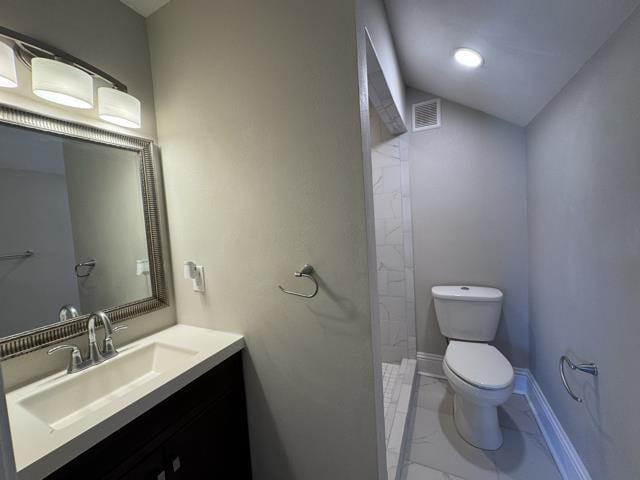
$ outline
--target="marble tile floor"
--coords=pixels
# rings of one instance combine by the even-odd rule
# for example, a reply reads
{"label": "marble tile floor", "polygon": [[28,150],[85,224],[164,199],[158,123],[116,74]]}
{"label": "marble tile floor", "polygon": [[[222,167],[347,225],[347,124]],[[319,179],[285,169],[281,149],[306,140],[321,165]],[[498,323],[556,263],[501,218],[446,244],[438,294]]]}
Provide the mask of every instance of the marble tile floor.
{"label": "marble tile floor", "polygon": [[388,416],[388,412],[392,405],[393,394],[400,368],[400,364],[386,363],[382,362],[383,388],[385,420]]}
{"label": "marble tile floor", "polygon": [[495,452],[481,450],[465,442],[457,433],[453,417],[453,393],[446,380],[419,375],[417,382],[417,393],[412,407],[408,430],[408,439],[404,453],[402,470],[399,477],[403,480],[562,480],[561,476],[525,397],[515,394],[499,409],[499,419],[503,429],[504,445]]}
{"label": "marble tile floor", "polygon": [[385,430],[386,451],[388,480],[396,480],[399,473],[400,460],[403,456],[404,447],[406,442],[409,419],[409,413],[415,382],[417,363],[415,359],[408,359],[404,358],[400,365],[386,363],[382,363],[384,404]]}

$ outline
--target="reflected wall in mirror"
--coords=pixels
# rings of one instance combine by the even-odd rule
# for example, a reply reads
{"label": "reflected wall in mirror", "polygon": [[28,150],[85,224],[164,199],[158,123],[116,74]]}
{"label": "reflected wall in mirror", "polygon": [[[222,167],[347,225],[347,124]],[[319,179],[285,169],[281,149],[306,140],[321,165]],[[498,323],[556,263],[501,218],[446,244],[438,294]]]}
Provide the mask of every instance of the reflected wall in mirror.
{"label": "reflected wall in mirror", "polygon": [[[7,349],[7,339],[28,338],[28,350],[79,334],[86,325],[86,315],[99,310],[108,310],[115,322],[166,305],[166,299],[159,240],[159,232],[150,142],[75,125],[76,133],[87,133],[87,139],[58,133],[54,128],[72,125],[47,119],[54,132],[0,123],[0,285],[0,343],[4,348],[0,353],[4,357],[23,352],[24,348],[15,345]],[[34,342],[33,331],[41,333],[40,339]]]}
{"label": "reflected wall in mirror", "polygon": [[151,296],[141,185],[139,154],[131,151],[4,125],[0,126],[0,221],[5,227],[0,239],[0,256],[25,251],[33,251],[33,256],[0,260],[0,319],[0,338],[55,322],[62,310],[89,313]]}

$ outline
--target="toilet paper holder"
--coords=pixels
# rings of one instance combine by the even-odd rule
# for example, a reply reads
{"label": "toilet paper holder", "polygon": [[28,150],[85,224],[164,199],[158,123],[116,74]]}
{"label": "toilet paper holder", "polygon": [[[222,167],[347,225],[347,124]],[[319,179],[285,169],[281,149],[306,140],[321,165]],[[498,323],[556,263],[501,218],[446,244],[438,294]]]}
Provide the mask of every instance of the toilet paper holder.
{"label": "toilet paper holder", "polygon": [[583,402],[583,398],[575,394],[570,387],[565,376],[564,365],[567,364],[571,370],[577,370],[594,376],[598,376],[598,369],[595,363],[590,362],[575,364],[566,355],[562,355],[560,359],[559,367],[561,379],[564,386],[568,393],[576,402],[581,403]]}

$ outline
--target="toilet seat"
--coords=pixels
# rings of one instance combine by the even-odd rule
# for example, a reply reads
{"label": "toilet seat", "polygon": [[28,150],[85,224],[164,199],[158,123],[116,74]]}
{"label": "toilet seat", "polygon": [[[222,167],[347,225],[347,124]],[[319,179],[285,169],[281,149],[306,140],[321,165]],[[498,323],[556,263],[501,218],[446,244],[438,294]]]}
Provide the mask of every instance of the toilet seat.
{"label": "toilet seat", "polygon": [[445,354],[444,361],[451,372],[467,383],[478,388],[488,390],[499,390],[511,386],[514,379],[514,371],[508,360],[494,347],[488,344],[457,341],[450,341]]}

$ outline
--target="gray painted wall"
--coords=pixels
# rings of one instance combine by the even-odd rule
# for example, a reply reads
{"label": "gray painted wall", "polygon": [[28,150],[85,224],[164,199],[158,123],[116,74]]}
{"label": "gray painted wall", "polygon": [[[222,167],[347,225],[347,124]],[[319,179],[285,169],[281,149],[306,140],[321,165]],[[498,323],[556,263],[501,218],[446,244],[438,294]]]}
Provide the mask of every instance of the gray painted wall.
{"label": "gray painted wall", "polygon": [[[524,129],[456,103],[442,100],[442,128],[406,134],[409,143],[414,239],[416,314],[418,351],[443,355],[446,345],[438,327],[430,291],[431,287],[438,284],[472,284],[494,286],[505,292],[503,314],[496,341],[498,347],[515,366],[525,367],[528,359],[526,166]],[[430,98],[428,94],[408,89],[407,96],[408,113],[412,104]]]}
{"label": "gray painted wall", "polygon": [[[640,478],[640,458],[638,454],[638,437],[640,430],[640,411],[637,406],[640,390],[637,368],[638,341],[640,337],[640,163],[640,95],[637,88],[640,75],[640,10],[636,12],[528,127],[528,172],[529,190],[531,367],[546,396],[595,480]],[[581,406],[568,397],[559,379],[557,365],[559,356],[570,353],[574,359],[596,361],[600,370],[599,378],[570,374],[570,382],[585,399]]]}
{"label": "gray painted wall", "polygon": [[386,12],[386,8],[382,0],[358,0],[358,8],[361,22],[366,28],[370,36],[378,62],[381,68],[388,88],[394,101],[396,108],[403,120],[405,120],[404,103],[405,105],[405,85],[401,73],[398,59]]}
{"label": "gray painted wall", "polygon": [[[193,292],[189,281],[175,282],[179,322],[242,333],[246,336],[245,373],[254,479],[376,479],[378,474],[373,355],[363,157],[361,141],[355,29],[355,1],[238,1],[174,0],[148,18],[159,135],[163,149],[174,270],[179,276],[183,261],[193,259],[206,267],[207,291],[203,296]],[[318,297],[308,301],[280,293],[276,285],[307,289],[309,285],[291,274],[306,262],[315,266],[321,287]],[[204,51],[207,55],[184,55]]]}
{"label": "gray painted wall", "polygon": [[80,296],[80,313],[88,313],[150,297],[152,293],[149,275],[136,275],[136,260],[147,260],[148,255],[140,174],[140,159],[137,152],[67,139],[64,143],[64,159],[68,188],[69,207],[73,228],[73,243],[77,262],[84,262],[96,258],[97,264],[88,277],[77,279]]}
{"label": "gray painted wall", "polygon": [[18,252],[30,249],[36,253],[31,258],[0,261],[0,337],[36,328],[57,321],[59,308],[66,303],[79,305],[79,293],[73,267],[76,263],[64,165],[62,140],[58,137],[39,135],[20,129],[2,126],[0,130],[0,220],[2,227],[0,238],[0,254]]}

